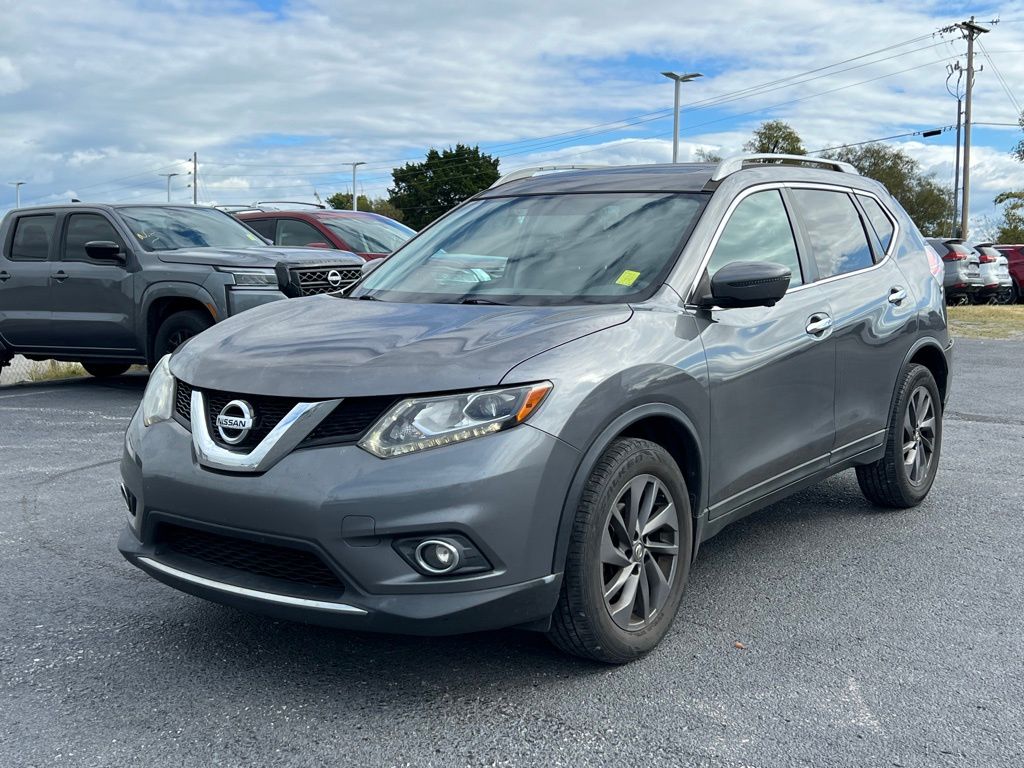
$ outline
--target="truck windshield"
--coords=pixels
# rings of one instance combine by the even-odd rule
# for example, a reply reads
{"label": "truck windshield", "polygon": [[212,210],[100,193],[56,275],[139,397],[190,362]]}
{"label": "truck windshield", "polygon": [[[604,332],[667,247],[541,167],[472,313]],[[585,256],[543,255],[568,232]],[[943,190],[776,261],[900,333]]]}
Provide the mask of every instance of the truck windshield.
{"label": "truck windshield", "polygon": [[142,247],[148,251],[176,250],[186,248],[237,248],[262,247],[266,245],[259,237],[228,214],[215,209],[183,207],[151,207],[139,206],[119,208],[118,212],[127,224]]}
{"label": "truck windshield", "polygon": [[652,294],[668,274],[680,246],[700,214],[707,197],[700,194],[656,193],[588,193],[491,198],[471,202],[437,223],[396,252],[354,289],[350,297],[402,302],[431,303],[530,304],[610,303],[640,300]]}

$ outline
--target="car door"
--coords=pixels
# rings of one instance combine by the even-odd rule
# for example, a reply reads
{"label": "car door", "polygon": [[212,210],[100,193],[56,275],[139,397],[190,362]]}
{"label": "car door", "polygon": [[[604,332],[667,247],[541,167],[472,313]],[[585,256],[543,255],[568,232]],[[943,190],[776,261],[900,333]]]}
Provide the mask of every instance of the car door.
{"label": "car door", "polygon": [[53,259],[57,216],[53,213],[20,215],[15,218],[8,233],[0,262],[0,336],[6,345],[21,351],[47,348],[54,343],[50,292],[51,257]]}
{"label": "car door", "polygon": [[[124,239],[104,213],[96,212],[74,212],[64,217],[59,250],[59,259],[53,263],[51,290],[54,332],[61,347],[85,352],[93,350],[103,354],[118,353],[141,353],[136,338],[135,266],[133,254],[126,248]],[[120,245],[126,259],[123,264],[92,260],[87,254],[85,244],[92,241],[111,241]]]}
{"label": "car door", "polygon": [[792,275],[790,291],[772,307],[700,310],[696,316],[707,359],[710,400],[710,459],[709,498],[711,519],[723,515],[828,465],[828,455],[834,439],[835,348],[829,329],[830,306],[827,298],[813,283],[814,275],[801,251],[783,189],[762,187],[749,191],[734,202],[713,242],[705,278],[730,262],[760,260],[789,266]]}
{"label": "car door", "polygon": [[832,308],[832,334],[836,348],[835,438],[831,459],[834,464],[882,443],[897,377],[916,336],[917,300],[892,254],[898,242],[898,223],[874,195],[837,188],[794,188],[789,191],[807,238],[819,278],[819,286]]}

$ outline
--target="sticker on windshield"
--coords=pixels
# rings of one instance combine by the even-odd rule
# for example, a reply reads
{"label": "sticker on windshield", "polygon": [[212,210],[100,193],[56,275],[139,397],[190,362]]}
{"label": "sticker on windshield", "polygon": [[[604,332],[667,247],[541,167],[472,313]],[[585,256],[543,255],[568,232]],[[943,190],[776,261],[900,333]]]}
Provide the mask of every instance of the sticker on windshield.
{"label": "sticker on windshield", "polygon": [[619,285],[628,286],[632,286],[636,281],[640,277],[641,273],[633,270],[624,270],[615,282]]}
{"label": "sticker on windshield", "polygon": [[258,242],[258,238],[253,234],[247,232],[246,234],[249,239]]}

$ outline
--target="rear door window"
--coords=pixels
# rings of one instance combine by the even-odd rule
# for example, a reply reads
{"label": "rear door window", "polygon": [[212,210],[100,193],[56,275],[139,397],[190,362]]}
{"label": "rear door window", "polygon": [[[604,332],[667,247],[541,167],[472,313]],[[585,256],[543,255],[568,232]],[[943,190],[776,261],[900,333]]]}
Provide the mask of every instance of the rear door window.
{"label": "rear door window", "polygon": [[18,261],[46,261],[49,257],[50,247],[54,237],[56,217],[54,214],[20,216],[15,221],[10,253],[11,260]]}
{"label": "rear door window", "polygon": [[779,190],[768,190],[749,195],[740,202],[731,215],[714,249],[707,268],[709,278],[725,265],[739,261],[760,261],[777,263],[790,268],[791,272],[790,286],[795,286],[803,282],[801,269],[791,223]]}
{"label": "rear door window", "polygon": [[887,216],[882,207],[875,199],[867,196],[859,195],[859,199],[871,225],[882,247],[884,252],[888,252],[895,231],[892,220]]}
{"label": "rear door window", "polygon": [[871,248],[859,213],[848,193],[828,190],[796,188],[791,191],[808,237],[819,274],[819,280],[856,271],[869,267],[874,263]]}
{"label": "rear door window", "polygon": [[256,219],[254,220],[246,219],[242,222],[264,237],[272,241],[274,240],[275,236],[277,221],[276,217],[266,219]]}
{"label": "rear door window", "polygon": [[311,225],[303,221],[295,219],[278,219],[276,243],[283,246],[305,246],[315,243],[327,243],[327,238]]}
{"label": "rear door window", "polygon": [[124,250],[124,243],[112,225],[104,216],[97,214],[74,214],[69,217],[65,233],[63,260],[68,261],[89,261],[85,246],[87,242],[100,241],[116,242]]}

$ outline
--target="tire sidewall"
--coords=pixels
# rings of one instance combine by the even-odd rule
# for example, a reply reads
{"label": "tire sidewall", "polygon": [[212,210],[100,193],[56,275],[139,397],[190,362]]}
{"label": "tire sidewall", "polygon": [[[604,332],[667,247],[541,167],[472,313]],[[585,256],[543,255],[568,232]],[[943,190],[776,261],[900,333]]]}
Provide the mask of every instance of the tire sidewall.
{"label": "tire sidewall", "polygon": [[190,310],[173,314],[164,321],[159,328],[155,337],[153,346],[154,356],[154,364],[167,354],[176,351],[169,349],[169,338],[180,329],[185,329],[191,331],[191,338],[212,326],[212,321],[204,317],[203,313],[197,310]]}
{"label": "tire sidewall", "polygon": [[[906,385],[903,389],[900,400],[894,414],[894,422],[891,426],[889,439],[892,443],[898,466],[897,480],[904,495],[911,504],[917,505],[927,496],[934,482],[941,457],[942,438],[943,406],[936,382],[930,371],[923,366],[915,365],[909,373]],[[935,416],[935,446],[927,480],[919,486],[913,485],[907,476],[903,461],[903,423],[913,392],[922,385],[927,389],[932,399]]]}

